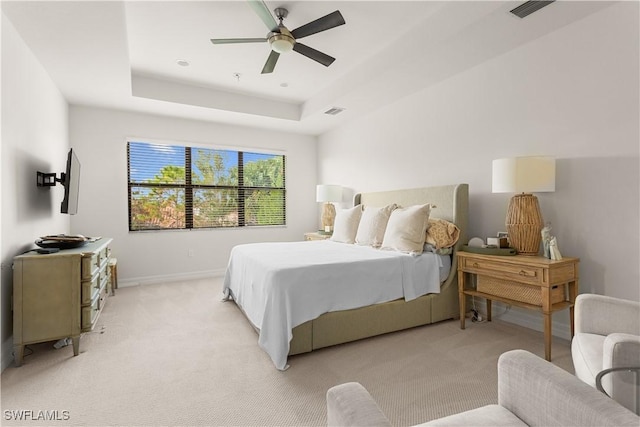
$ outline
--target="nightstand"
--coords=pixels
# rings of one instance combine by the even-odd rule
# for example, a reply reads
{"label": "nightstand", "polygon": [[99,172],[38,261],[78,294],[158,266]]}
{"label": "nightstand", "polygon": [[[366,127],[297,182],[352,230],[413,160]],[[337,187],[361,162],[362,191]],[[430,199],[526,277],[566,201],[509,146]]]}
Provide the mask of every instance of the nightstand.
{"label": "nightstand", "polygon": [[325,234],[318,232],[309,232],[304,234],[304,240],[306,241],[321,240],[326,240],[330,238],[332,234]]}
{"label": "nightstand", "polygon": [[[578,292],[578,258],[564,258],[558,261],[536,256],[507,256],[485,255],[461,251],[457,253],[458,267],[458,282],[460,303],[461,329],[465,329],[466,295],[478,296],[486,299],[487,313],[487,320],[491,322],[491,301],[495,300],[508,304],[542,312],[544,320],[545,359],[551,361],[551,320],[553,312],[569,308],[571,333],[572,338],[574,334],[574,305]],[[476,279],[474,287],[470,280],[474,275]]]}

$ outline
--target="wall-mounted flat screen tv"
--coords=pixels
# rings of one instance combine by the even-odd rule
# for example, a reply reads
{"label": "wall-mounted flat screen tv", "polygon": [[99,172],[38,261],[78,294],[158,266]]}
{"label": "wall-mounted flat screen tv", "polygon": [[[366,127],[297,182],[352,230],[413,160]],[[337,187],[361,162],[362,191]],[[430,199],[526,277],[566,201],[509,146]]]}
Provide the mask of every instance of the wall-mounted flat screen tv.
{"label": "wall-mounted flat screen tv", "polygon": [[78,210],[79,184],[81,165],[73,149],[70,149],[68,154],[65,172],[61,178],[61,182],[65,189],[64,198],[61,204],[61,213],[70,214],[76,214]]}

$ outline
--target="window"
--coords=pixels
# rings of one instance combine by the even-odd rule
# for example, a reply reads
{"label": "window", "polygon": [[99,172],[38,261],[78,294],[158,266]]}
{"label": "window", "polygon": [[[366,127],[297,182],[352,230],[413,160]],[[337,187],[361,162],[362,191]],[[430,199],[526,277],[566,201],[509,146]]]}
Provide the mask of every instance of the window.
{"label": "window", "polygon": [[142,142],[129,142],[127,147],[128,171],[129,231],[150,230],[282,225],[286,224],[285,207],[285,156],[281,155],[181,146],[164,145]]}

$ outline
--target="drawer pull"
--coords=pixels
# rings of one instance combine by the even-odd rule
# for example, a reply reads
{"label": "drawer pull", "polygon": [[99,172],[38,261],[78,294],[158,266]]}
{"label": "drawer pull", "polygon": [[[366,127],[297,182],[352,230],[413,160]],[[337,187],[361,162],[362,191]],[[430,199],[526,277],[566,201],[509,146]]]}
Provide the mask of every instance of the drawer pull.
{"label": "drawer pull", "polygon": [[519,275],[523,276],[527,276],[528,278],[529,274],[527,271],[521,270],[519,273]]}
{"label": "drawer pull", "polygon": [[473,265],[473,267],[478,268],[479,266],[480,265],[476,262],[474,262]]}

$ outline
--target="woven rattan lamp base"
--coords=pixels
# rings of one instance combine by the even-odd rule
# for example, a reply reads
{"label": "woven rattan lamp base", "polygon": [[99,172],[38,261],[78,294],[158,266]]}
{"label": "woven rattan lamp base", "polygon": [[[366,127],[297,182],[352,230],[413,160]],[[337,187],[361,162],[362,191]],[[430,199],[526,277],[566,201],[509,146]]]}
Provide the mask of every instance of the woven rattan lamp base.
{"label": "woven rattan lamp base", "polygon": [[322,230],[328,232],[332,231],[335,219],[336,213],[335,207],[332,203],[326,202],[323,206],[323,210],[321,218],[322,224]]}
{"label": "woven rattan lamp base", "polygon": [[538,255],[540,249],[541,237],[541,231],[544,224],[537,197],[532,194],[523,194],[514,195],[510,200],[505,224],[507,229],[511,246],[516,249],[518,254],[532,256]]}

